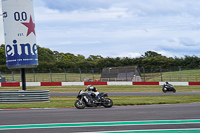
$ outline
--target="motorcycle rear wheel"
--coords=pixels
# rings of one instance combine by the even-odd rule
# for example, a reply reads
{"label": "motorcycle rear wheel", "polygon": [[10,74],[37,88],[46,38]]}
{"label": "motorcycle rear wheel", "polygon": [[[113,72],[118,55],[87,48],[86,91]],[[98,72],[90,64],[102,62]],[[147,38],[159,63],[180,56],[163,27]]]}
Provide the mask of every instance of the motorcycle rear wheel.
{"label": "motorcycle rear wheel", "polygon": [[78,109],[84,109],[86,105],[84,101],[80,100],[77,100],[75,103],[75,107]]}
{"label": "motorcycle rear wheel", "polygon": [[113,106],[113,101],[109,98],[105,98],[105,101],[109,101],[107,102],[102,103],[102,104],[105,108],[109,108]]}

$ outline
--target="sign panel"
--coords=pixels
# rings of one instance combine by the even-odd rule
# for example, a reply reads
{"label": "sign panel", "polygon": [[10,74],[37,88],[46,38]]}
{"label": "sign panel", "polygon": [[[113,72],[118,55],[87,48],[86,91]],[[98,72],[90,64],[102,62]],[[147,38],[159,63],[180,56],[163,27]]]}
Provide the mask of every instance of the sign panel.
{"label": "sign panel", "polygon": [[7,66],[9,69],[28,68],[33,68],[37,66],[38,64],[38,56],[36,40],[35,26],[34,17],[33,4],[33,0],[2,0],[2,6],[4,21],[5,44],[6,60]]}

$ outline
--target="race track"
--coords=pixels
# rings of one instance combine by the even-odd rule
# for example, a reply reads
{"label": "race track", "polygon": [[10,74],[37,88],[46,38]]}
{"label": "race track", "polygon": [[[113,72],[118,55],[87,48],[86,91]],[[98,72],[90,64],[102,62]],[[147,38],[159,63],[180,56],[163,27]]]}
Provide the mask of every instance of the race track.
{"label": "race track", "polygon": [[74,108],[50,109],[32,109],[4,110],[0,110],[0,133],[36,133],[50,133],[87,132],[91,132],[116,131],[120,131],[122,130],[126,132],[130,131],[135,133],[141,131],[141,130],[147,132],[157,130],[157,133],[190,133],[188,132],[199,133],[200,131],[200,103],[193,103],[189,104],[173,104],[151,105],[129,106],[115,106],[111,108],[105,108],[101,107],[95,108],[88,108],[81,110]]}
{"label": "race track", "polygon": [[[144,96],[159,95],[200,95],[200,92],[198,91],[194,92],[196,91],[192,92],[175,92],[177,93],[169,92],[165,93],[161,92],[109,92],[108,95],[111,96]],[[50,93],[51,96],[77,96],[78,93],[74,93],[75,92],[71,93]]]}

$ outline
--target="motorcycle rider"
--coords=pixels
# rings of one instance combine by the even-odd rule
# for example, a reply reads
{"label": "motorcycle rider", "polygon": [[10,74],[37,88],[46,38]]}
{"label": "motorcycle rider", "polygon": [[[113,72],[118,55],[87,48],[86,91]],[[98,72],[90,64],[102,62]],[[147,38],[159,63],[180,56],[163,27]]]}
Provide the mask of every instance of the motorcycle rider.
{"label": "motorcycle rider", "polygon": [[164,85],[164,86],[168,88],[168,86],[172,85],[167,82],[169,81],[166,81]]}
{"label": "motorcycle rider", "polygon": [[91,96],[95,98],[98,98],[98,94],[99,94],[98,90],[93,86],[92,85],[88,85],[86,89],[85,90],[85,91],[89,90],[87,91],[92,91],[92,92]]}
{"label": "motorcycle rider", "polygon": [[175,94],[176,90],[172,84],[170,84],[166,81],[164,85],[162,85],[163,89],[162,89],[165,94],[167,91],[173,91]]}

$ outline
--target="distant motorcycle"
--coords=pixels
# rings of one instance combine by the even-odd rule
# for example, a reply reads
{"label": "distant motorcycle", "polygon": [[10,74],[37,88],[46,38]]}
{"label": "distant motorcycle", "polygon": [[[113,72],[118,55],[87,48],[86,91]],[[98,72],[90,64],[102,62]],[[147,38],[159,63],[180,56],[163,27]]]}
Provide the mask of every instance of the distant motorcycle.
{"label": "distant motorcycle", "polygon": [[79,109],[84,109],[86,107],[91,107],[104,106],[105,108],[109,108],[113,106],[113,101],[109,98],[104,98],[109,96],[108,95],[107,93],[99,93],[98,96],[94,96],[96,95],[93,93],[80,90],[77,96],[78,100],[76,100],[75,105],[76,108]]}
{"label": "distant motorcycle", "polygon": [[172,91],[174,94],[176,91],[176,90],[173,85],[169,84],[163,84],[165,85],[161,85],[162,89],[162,90],[165,94],[167,91]]}

